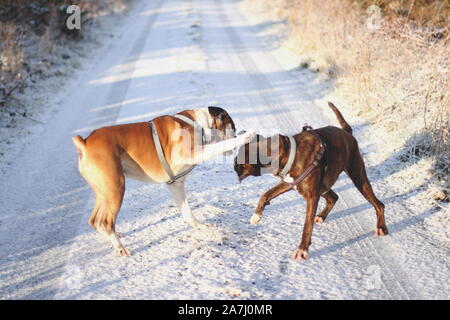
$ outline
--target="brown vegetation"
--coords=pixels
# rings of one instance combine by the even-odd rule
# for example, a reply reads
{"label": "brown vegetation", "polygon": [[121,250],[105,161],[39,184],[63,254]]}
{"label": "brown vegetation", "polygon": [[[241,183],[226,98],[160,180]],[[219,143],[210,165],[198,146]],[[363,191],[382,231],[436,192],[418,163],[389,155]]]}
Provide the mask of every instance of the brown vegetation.
{"label": "brown vegetation", "polygon": [[[28,81],[36,81],[38,75],[42,76],[55,62],[56,58],[52,56],[57,46],[66,46],[68,41],[73,41],[82,38],[89,22],[98,16],[122,10],[125,0],[27,0],[0,0],[0,107],[5,106],[15,90],[21,90],[28,85]],[[81,20],[82,30],[69,30],[66,26],[66,19],[68,18],[67,7],[73,4],[79,5],[81,9]]]}
{"label": "brown vegetation", "polygon": [[[289,19],[291,27],[291,40],[295,41],[299,54],[306,60],[301,64],[317,71],[326,71],[335,80],[336,93],[355,107],[355,113],[369,121],[385,128],[388,136],[394,139],[403,139],[403,151],[398,158],[404,161],[415,161],[422,157],[433,157],[434,168],[433,175],[445,185],[448,191],[450,152],[449,142],[450,98],[450,32],[449,28],[450,10],[448,1],[440,0],[361,0],[357,1],[345,0],[286,0],[284,4],[284,13]],[[372,9],[368,9],[370,5],[379,5],[379,20]]]}

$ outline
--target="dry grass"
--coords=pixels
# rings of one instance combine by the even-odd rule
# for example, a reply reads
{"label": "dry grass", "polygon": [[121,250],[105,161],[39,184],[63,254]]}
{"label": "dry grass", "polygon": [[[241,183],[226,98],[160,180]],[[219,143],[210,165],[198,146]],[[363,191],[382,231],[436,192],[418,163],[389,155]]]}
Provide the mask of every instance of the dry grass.
{"label": "dry grass", "polygon": [[[404,143],[401,157],[402,161],[415,161],[421,157],[432,157],[434,165],[434,177],[444,183],[449,188],[449,174],[448,165],[450,161],[449,133],[450,105],[450,47],[449,24],[450,11],[446,1],[395,1],[381,0],[377,1],[293,0],[286,0],[284,15],[288,16],[292,31],[290,40],[294,42],[299,54],[304,58],[303,65],[317,71],[325,71],[336,80],[336,93],[355,107],[355,113],[367,120],[385,128],[389,136]],[[381,19],[378,28],[372,29],[367,27],[368,14],[365,9],[372,4],[379,4],[381,9]]]}
{"label": "dry grass", "polygon": [[0,72],[4,72],[10,74],[15,74],[19,71],[22,66],[24,59],[24,55],[20,43],[21,42],[16,40],[21,36],[19,31],[17,32],[15,25],[11,23],[4,25],[0,30],[1,49],[0,56]]}
{"label": "dry grass", "polygon": [[[77,39],[89,30],[89,22],[102,15],[121,12],[126,9],[126,0],[14,0],[0,0],[0,106],[6,106],[12,96],[12,91],[25,88],[32,75],[42,74],[42,62],[47,65],[47,70],[53,64],[54,56],[57,49],[68,45],[68,41]],[[65,9],[72,4],[78,4],[81,8],[82,32],[78,30],[67,30],[65,22],[68,16]]]}

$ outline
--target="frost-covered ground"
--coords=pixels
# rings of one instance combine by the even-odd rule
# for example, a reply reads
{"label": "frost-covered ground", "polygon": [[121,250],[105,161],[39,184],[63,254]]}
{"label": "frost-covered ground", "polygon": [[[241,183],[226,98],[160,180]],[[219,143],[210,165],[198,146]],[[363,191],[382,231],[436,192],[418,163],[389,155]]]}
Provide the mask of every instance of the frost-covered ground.
{"label": "frost-covered ground", "polygon": [[118,230],[125,234],[124,243],[134,254],[130,258],[117,257],[108,243],[86,225],[93,202],[91,193],[76,170],[76,156],[70,138],[74,134],[87,135],[92,129],[106,124],[148,120],[162,114],[171,114],[183,109],[216,105],[227,108],[239,129],[253,128],[264,135],[274,130],[288,134],[297,133],[306,122],[315,127],[337,123],[324,101],[331,88],[318,75],[289,69],[271,50],[272,36],[263,30],[271,25],[251,23],[240,14],[237,2],[201,0],[140,1],[123,23],[115,38],[105,46],[66,90],[40,130],[25,142],[7,169],[2,171],[0,196],[2,207],[0,219],[0,297],[4,299],[18,298],[71,299],[177,299],[181,298],[226,299],[368,299],[449,298],[449,242],[433,213],[426,205],[408,202],[416,193],[416,186],[405,183],[402,189],[393,188],[388,181],[399,171],[389,172],[389,167],[369,159],[380,150],[368,126],[349,118],[369,162],[369,174],[379,198],[386,204],[386,215],[390,236],[374,238],[375,212],[343,174],[335,189],[341,198],[326,223],[315,227],[309,260],[305,262],[291,261],[290,254],[298,244],[304,220],[305,203],[296,193],[290,192],[273,201],[259,225],[250,227],[248,221],[260,195],[278,181],[274,177],[249,178],[239,185],[230,163],[218,164],[217,160],[198,166],[187,179],[187,190],[195,216],[213,226],[203,231],[194,231],[184,223],[164,185],[148,185],[128,180],[124,203],[118,218]]}

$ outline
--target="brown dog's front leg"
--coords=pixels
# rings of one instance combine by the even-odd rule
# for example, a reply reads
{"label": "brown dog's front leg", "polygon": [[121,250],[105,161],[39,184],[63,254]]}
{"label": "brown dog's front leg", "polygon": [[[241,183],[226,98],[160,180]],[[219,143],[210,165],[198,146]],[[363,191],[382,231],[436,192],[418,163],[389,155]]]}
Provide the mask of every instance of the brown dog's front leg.
{"label": "brown dog's front leg", "polygon": [[319,199],[319,195],[318,194],[314,195],[311,195],[306,198],[307,202],[307,206],[305,222],[303,231],[302,238],[299,248],[293,253],[292,258],[296,260],[306,260],[308,257],[308,250],[310,243],[311,245],[312,232],[314,224],[314,219],[315,215],[318,205]]}
{"label": "brown dog's front leg", "polygon": [[270,201],[280,195],[292,189],[292,187],[289,183],[281,182],[272,188],[267,191],[260,197],[258,205],[254,213],[251,218],[250,223],[254,225],[258,223],[262,218],[263,211],[266,205],[270,204]]}

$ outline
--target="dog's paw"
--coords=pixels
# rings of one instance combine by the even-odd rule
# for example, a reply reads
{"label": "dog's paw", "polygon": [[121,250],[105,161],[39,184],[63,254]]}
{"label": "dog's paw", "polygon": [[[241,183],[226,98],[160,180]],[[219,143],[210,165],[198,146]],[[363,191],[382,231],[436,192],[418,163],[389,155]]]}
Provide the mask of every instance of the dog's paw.
{"label": "dog's paw", "polygon": [[256,135],[256,132],[253,130],[250,130],[246,131],[246,132],[242,134],[242,136],[244,143],[248,143],[253,140]]}
{"label": "dog's paw", "polygon": [[379,237],[389,234],[388,233],[387,227],[382,227],[380,228],[376,228],[375,230],[375,234],[378,238]]}
{"label": "dog's paw", "polygon": [[131,252],[127,249],[125,247],[121,246],[121,247],[116,248],[116,253],[120,256],[131,256]]}
{"label": "dog's paw", "polygon": [[204,230],[208,229],[212,227],[212,225],[206,223],[202,223],[197,220],[195,220],[188,223],[196,230]]}
{"label": "dog's paw", "polygon": [[294,251],[291,257],[295,260],[307,260],[308,256],[308,252],[306,250],[298,249],[295,251]]}
{"label": "dog's paw", "polygon": [[317,216],[316,216],[314,220],[315,223],[318,224],[322,224],[324,221],[323,217]]}
{"label": "dog's paw", "polygon": [[253,214],[250,220],[250,224],[255,225],[259,223],[262,218],[262,215],[257,214]]}

